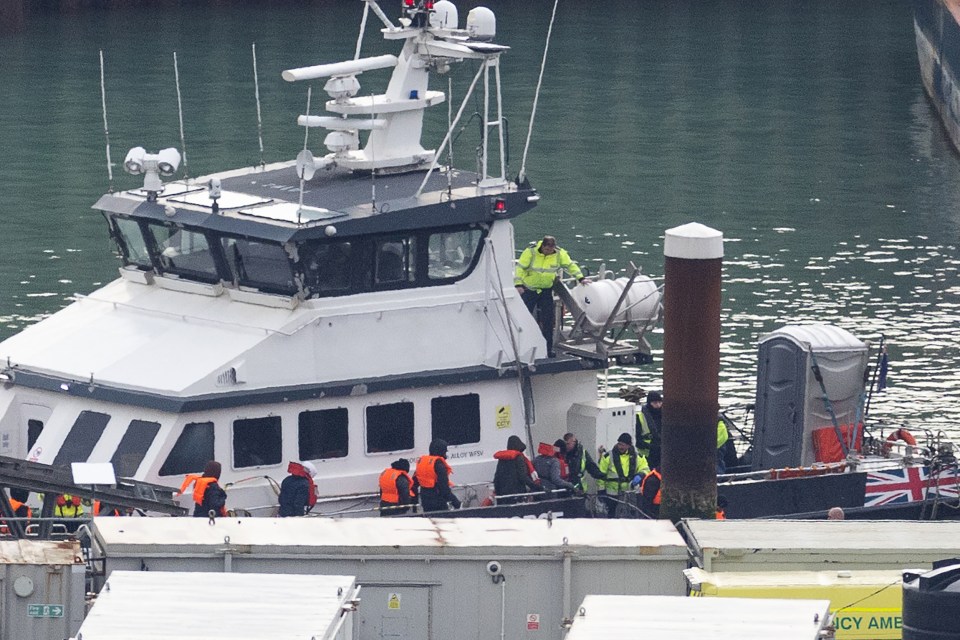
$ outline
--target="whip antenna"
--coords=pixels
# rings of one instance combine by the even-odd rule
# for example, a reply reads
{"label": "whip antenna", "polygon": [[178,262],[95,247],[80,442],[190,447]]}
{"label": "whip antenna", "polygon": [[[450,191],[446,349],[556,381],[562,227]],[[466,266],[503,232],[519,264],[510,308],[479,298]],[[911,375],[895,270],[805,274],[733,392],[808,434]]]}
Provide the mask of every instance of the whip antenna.
{"label": "whip antenna", "polygon": [[182,161],[184,172],[184,178],[189,184],[189,177],[187,161],[187,156],[185,144],[182,103],[178,68],[177,53],[173,51],[176,90],[177,97],[182,157]]}
{"label": "whip antenna", "polygon": [[522,182],[525,178],[526,164],[532,133],[536,111],[544,73],[551,37],[559,0],[555,0],[551,18],[549,25],[538,81],[534,98],[527,136],[523,154],[521,168],[518,177],[518,182]]}
{"label": "whip antenna", "polygon": [[362,42],[365,30],[370,7],[369,3],[365,3],[356,47],[354,59],[359,59],[360,55]]}
{"label": "whip antenna", "polygon": [[[300,176],[300,182],[299,205],[297,215],[297,221],[298,227],[301,223],[301,217],[303,205],[305,181],[305,176],[307,169],[305,164],[301,169]],[[312,86],[308,86],[307,104],[306,108],[305,123],[309,122],[312,91]],[[305,125],[304,156],[306,156],[310,127]]]}
{"label": "whip antenna", "polygon": [[256,50],[256,46],[254,42],[252,45],[253,63],[253,69],[255,88],[255,93],[257,112],[258,135],[260,158],[260,168],[264,169],[264,152],[262,130],[261,106],[259,90],[257,65]]}
{"label": "whip antenna", "polygon": [[99,50],[100,68],[100,81],[101,89],[102,109],[104,125],[104,130],[106,141],[106,158],[108,174],[109,192],[113,193],[114,189],[113,184],[112,166],[110,148],[110,143],[105,96],[104,63],[103,49]]}
{"label": "whip antenna", "polygon": [[[453,159],[453,148],[454,140],[451,138],[448,149],[447,185],[448,198],[452,200],[452,181]],[[448,130],[452,130],[453,126],[453,119],[452,108],[453,96],[452,79],[448,74],[448,94],[447,98],[448,110]]]}

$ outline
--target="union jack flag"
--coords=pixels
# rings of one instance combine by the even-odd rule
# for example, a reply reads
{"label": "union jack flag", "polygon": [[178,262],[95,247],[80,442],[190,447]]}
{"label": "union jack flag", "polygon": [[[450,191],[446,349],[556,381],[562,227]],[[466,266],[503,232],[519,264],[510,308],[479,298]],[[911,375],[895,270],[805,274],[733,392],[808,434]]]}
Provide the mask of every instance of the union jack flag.
{"label": "union jack flag", "polygon": [[921,501],[925,498],[934,498],[938,495],[942,498],[957,498],[960,494],[960,479],[955,468],[946,470],[931,478],[928,467],[908,467],[910,468],[868,472],[865,493],[865,506],[877,506]]}

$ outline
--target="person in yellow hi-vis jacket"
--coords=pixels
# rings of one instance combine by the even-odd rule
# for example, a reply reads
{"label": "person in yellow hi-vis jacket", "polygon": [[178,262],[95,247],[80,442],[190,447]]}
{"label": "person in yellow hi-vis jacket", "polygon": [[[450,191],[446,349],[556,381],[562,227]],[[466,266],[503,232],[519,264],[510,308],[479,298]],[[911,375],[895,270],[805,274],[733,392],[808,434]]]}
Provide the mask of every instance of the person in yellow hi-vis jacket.
{"label": "person in yellow hi-vis jacket", "polygon": [[524,250],[517,263],[515,278],[515,285],[528,309],[538,322],[547,344],[548,357],[556,357],[553,348],[553,338],[555,321],[552,288],[560,269],[565,270],[582,284],[586,282],[579,267],[564,249],[558,247],[554,237],[547,235],[533,246]]}

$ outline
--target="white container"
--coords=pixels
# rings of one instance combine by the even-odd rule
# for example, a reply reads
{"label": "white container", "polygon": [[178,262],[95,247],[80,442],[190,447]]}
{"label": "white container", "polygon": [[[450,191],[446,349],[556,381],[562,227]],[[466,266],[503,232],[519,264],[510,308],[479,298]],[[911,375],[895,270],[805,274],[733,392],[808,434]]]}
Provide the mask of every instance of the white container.
{"label": "white container", "polygon": [[960,521],[869,521],[847,520],[840,521],[762,520],[682,520],[680,528],[688,542],[693,560],[700,567],[709,572],[750,571],[794,571],[906,569],[928,567],[936,560],[960,556]]}
{"label": "white container", "polygon": [[135,638],[174,640],[203,638],[209,640],[275,640],[279,638],[322,638],[332,640],[350,640],[354,637],[353,620],[358,595],[353,576],[307,575],[267,575],[252,573],[220,573],[112,571],[76,637],[94,640],[131,640]]}
{"label": "white container", "polygon": [[[612,280],[606,279],[575,287],[571,293],[585,313],[590,323],[597,327],[602,327],[614,309],[629,280],[625,277]],[[641,323],[653,322],[658,318],[661,305],[661,294],[656,283],[646,276],[641,275],[636,278],[618,312],[614,324],[622,325],[628,322]]]}
{"label": "white container", "polygon": [[817,640],[829,621],[829,600],[792,600],[770,599],[669,597],[665,596],[590,596],[586,597],[573,618],[573,624],[565,640],[610,640],[616,638],[640,638],[680,640]]}

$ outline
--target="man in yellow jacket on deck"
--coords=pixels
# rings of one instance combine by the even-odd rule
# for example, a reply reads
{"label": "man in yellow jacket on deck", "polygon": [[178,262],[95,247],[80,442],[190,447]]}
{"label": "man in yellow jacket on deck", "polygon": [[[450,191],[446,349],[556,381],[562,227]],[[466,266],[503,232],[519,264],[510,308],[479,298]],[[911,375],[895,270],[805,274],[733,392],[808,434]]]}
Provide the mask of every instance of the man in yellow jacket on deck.
{"label": "man in yellow jacket on deck", "polygon": [[581,283],[585,282],[582,272],[578,266],[564,249],[558,247],[554,237],[547,235],[535,245],[524,250],[517,263],[515,279],[515,285],[528,309],[538,322],[547,344],[548,357],[556,357],[553,348],[553,338],[555,322],[552,288],[560,270],[565,270]]}

